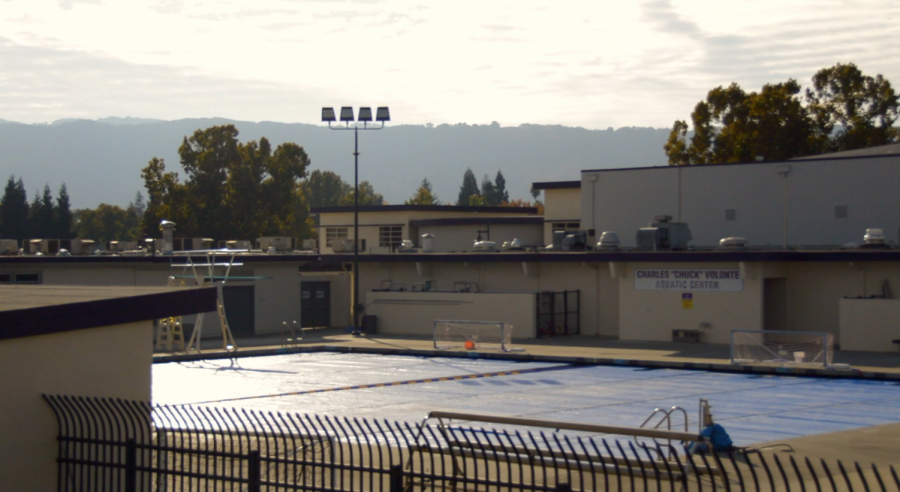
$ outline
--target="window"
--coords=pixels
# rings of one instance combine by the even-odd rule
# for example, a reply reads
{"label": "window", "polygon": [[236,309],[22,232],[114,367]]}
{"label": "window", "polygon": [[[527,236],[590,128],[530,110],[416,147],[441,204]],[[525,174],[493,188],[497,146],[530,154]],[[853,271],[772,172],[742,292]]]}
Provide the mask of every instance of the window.
{"label": "window", "polygon": [[402,240],[402,226],[388,226],[379,228],[379,246],[392,248],[401,246]]}
{"label": "window", "polygon": [[332,240],[339,239],[343,240],[348,238],[348,228],[343,227],[341,228],[326,228],[326,244],[330,245]]}
{"label": "window", "polygon": [[42,284],[42,278],[40,273],[2,273],[0,276],[0,284]]}
{"label": "window", "polygon": [[848,207],[845,205],[837,205],[839,206],[835,206],[835,218],[840,219],[846,219],[848,216]]}
{"label": "window", "polygon": [[552,225],[552,231],[561,231],[580,230],[580,222],[553,222]]}
{"label": "window", "polygon": [[736,221],[736,209],[726,209],[725,212],[725,220],[728,221]]}

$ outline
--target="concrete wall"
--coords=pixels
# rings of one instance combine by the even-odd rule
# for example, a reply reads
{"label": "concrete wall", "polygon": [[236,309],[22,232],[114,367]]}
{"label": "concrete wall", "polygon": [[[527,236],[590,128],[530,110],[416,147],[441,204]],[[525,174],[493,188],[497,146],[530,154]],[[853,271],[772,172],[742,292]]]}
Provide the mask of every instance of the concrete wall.
{"label": "concrete wall", "polygon": [[900,329],[896,323],[900,316],[900,300],[892,299],[839,299],[839,314],[841,349],[857,351],[888,352],[894,353],[898,352],[898,344],[892,343],[893,340],[900,339]]}
{"label": "concrete wall", "polygon": [[52,394],[107,397],[146,401],[150,401],[152,354],[150,348],[152,322],[136,323],[0,341],[0,372],[3,378],[3,397],[0,401],[0,469],[0,490],[25,492],[29,491],[42,492],[56,489],[57,478],[58,426],[51,408],[41,397],[41,393]]}
{"label": "concrete wall", "polygon": [[580,222],[582,217],[582,196],[581,189],[575,188],[568,189],[550,189],[544,190],[544,218],[545,222],[543,230],[543,245],[552,244],[552,222]]}
{"label": "concrete wall", "polygon": [[[436,263],[381,263],[361,263],[360,292],[364,293],[381,288],[382,281],[388,280],[402,285],[407,290],[411,289],[413,284],[430,280],[435,281],[438,290],[450,291],[455,281],[477,282],[480,292],[525,292],[579,290],[581,298],[581,313],[580,334],[616,337],[619,331],[619,288],[615,279],[611,278],[607,263],[524,263],[520,262],[500,263]],[[438,319],[437,313],[431,319]],[[500,311],[504,308],[494,308]]]}
{"label": "concrete wall", "polygon": [[739,268],[737,264],[720,263],[688,264],[629,263],[624,269],[624,274],[619,277],[619,310],[620,316],[619,339],[627,340],[672,341],[672,329],[697,330],[702,323],[709,324],[708,328],[703,329],[702,341],[706,343],[730,343],[731,330],[759,330],[763,328],[762,279],[757,275],[752,278],[744,278],[742,292],[693,292],[693,307],[687,310],[682,303],[682,291],[636,290],[634,269],[639,268]]}
{"label": "concrete wall", "polygon": [[[478,229],[484,229],[485,225],[455,225],[451,226],[422,226],[418,227],[419,238],[423,234],[430,233],[434,235],[434,252],[464,252],[473,251],[473,244],[478,235]],[[490,225],[490,240],[497,243],[498,247],[504,242],[518,238],[523,246],[542,246],[543,233],[541,224],[524,224],[522,225]],[[487,240],[487,234],[482,234],[482,239]],[[421,247],[421,238],[415,243]]]}
{"label": "concrete wall", "polygon": [[[645,226],[656,215],[668,214],[676,221],[687,222],[694,238],[691,244],[698,246],[715,246],[721,238],[731,236],[746,237],[752,245],[782,246],[786,234],[787,245],[792,247],[838,245],[853,241],[861,242],[866,228],[882,228],[888,240],[897,243],[900,236],[900,156],[886,156],[881,158],[793,161],[786,163],[762,163],[604,171],[587,171],[582,173],[582,228],[596,228],[598,236],[603,231],[617,231],[624,246],[634,246],[636,229]],[[847,206],[847,218],[835,218],[835,206]],[[727,208],[735,210],[735,221],[725,221]],[[784,179],[779,171],[789,169]]]}
{"label": "concrete wall", "polygon": [[438,319],[488,321],[495,321],[513,324],[513,339],[535,338],[535,295],[531,293],[468,293],[446,292],[373,292],[366,292],[366,313],[377,316],[378,334],[409,335],[428,337],[432,336],[434,321]]}

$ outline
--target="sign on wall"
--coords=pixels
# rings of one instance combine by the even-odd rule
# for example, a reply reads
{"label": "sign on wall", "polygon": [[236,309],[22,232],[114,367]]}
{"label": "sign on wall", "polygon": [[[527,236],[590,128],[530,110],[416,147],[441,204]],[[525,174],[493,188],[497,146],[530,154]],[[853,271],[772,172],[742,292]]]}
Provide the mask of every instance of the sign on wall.
{"label": "sign on wall", "polygon": [[636,290],[689,291],[730,292],[739,292],[743,290],[743,280],[740,276],[740,269],[722,268],[636,268],[634,272],[634,285]]}

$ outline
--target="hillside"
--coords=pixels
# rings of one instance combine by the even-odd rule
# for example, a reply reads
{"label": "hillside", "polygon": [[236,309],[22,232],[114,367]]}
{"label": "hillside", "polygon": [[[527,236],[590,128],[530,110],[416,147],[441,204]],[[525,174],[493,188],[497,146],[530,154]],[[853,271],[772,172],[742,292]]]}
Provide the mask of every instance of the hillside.
{"label": "hillside", "polygon": [[[424,176],[433,183],[436,194],[444,201],[455,201],[466,168],[470,166],[479,179],[487,172],[493,178],[499,168],[503,171],[511,197],[530,199],[529,188],[533,181],[576,180],[581,169],[666,165],[662,146],[668,135],[668,129],[630,128],[595,130],[557,126],[525,125],[517,127],[460,124],[431,126],[390,125],[383,130],[360,132],[360,180],[369,180],[389,203],[400,203],[412,195]],[[311,157],[313,168],[334,171],[351,183],[353,178],[353,134],[348,131],[333,131],[318,125],[234,121],[220,118],[188,119],[172,121],[142,120],[130,118],[107,118],[99,121],[83,120],[60,121],[50,125],[29,125],[10,122],[0,125],[0,165],[4,180],[10,173],[23,178],[30,196],[47,182],[54,191],[65,181],[75,208],[95,207],[100,203],[126,205],[143,186],[140,171],[152,157],[164,158],[169,169],[180,169],[176,150],[185,136],[198,129],[232,122],[240,130],[242,142],[267,136],[273,144],[292,141],[302,145]]]}

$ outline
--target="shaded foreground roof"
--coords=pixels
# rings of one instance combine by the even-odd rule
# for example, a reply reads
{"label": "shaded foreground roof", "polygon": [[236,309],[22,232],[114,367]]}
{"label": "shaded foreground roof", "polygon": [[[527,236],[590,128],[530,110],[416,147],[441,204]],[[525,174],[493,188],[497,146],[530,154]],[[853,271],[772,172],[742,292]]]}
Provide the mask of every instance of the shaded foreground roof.
{"label": "shaded foreground roof", "polygon": [[216,309],[216,287],[179,288],[167,287],[136,287],[118,286],[110,287],[31,285],[0,286],[0,340],[72,331],[212,311]]}

